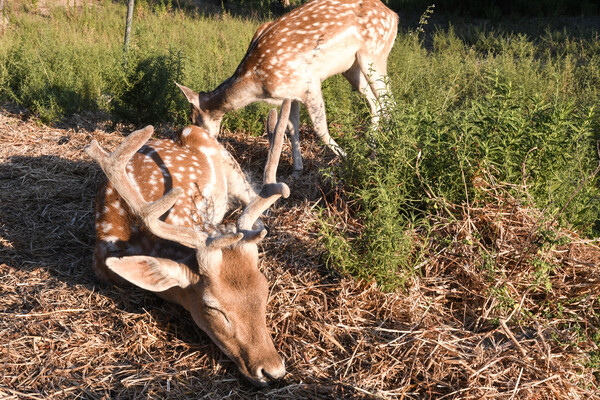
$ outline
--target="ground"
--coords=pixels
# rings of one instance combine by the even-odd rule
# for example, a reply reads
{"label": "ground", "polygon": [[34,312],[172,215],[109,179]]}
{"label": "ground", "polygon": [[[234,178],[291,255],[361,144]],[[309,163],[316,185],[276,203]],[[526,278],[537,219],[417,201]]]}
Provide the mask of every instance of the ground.
{"label": "ground", "polygon": [[[557,398],[598,398],[598,380],[586,364],[597,349],[590,341],[577,343],[578,333],[563,326],[573,321],[569,313],[588,310],[587,296],[599,292],[600,278],[589,271],[599,253],[587,251],[584,262],[572,249],[569,255],[571,272],[565,272],[560,278],[572,297],[583,299],[545,326],[501,320],[495,324],[483,323],[491,309],[477,271],[466,257],[450,257],[459,248],[437,248],[438,256],[403,292],[383,294],[373,282],[357,282],[325,268],[326,253],[319,243],[318,212],[325,207],[339,224],[349,223],[347,211],[335,206],[339,192],[318,171],[328,163],[337,162],[306,128],[303,132],[306,171],[300,179],[292,178],[289,148],[285,147],[278,176],[291,187],[291,198],[278,201],[264,221],[270,232],[261,247],[261,266],[271,285],[267,319],[276,347],[284,357],[289,372],[284,381],[268,388],[257,390],[245,382],[234,366],[193,323],[186,311],[141,290],[126,290],[102,284],[94,276],[90,267],[93,244],[93,199],[103,174],[82,150],[93,138],[109,149],[121,142],[123,131],[92,115],[77,116],[57,127],[45,126],[15,107],[3,107],[0,116],[0,398],[7,399],[267,398],[383,398],[387,399],[440,398]],[[267,149],[267,138],[228,133],[221,139],[250,174],[259,178]],[[460,235],[459,231],[447,225],[448,235]],[[473,210],[473,225],[482,216]],[[156,129],[162,135],[168,135],[168,127]]]}

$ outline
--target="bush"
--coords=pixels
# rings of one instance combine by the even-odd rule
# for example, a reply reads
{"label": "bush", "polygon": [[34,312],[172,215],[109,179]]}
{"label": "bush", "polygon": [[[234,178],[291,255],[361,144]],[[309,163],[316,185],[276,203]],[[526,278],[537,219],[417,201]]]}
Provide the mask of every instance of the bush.
{"label": "bush", "polygon": [[45,17],[36,13],[35,9],[24,12],[15,5],[7,11],[13,28],[7,30],[0,43],[0,101],[10,101],[22,105],[38,115],[45,122],[54,122],[70,114],[88,110],[102,110],[112,112],[115,118],[122,121],[136,123],[170,122],[183,123],[189,106],[172,81],[176,80],[198,90],[210,90],[231,74],[242,57],[258,22],[224,15],[220,18],[207,18],[194,11],[173,10],[171,6],[161,1],[154,5],[139,1],[136,6],[127,63],[124,57],[122,43],[125,19],[125,6],[107,1],[101,3],[85,4],[80,8],[56,7]]}
{"label": "bush", "polygon": [[376,281],[385,289],[394,289],[403,285],[423,261],[424,242],[430,234],[432,221],[457,219],[469,207],[488,201],[479,188],[482,184],[502,183],[526,205],[544,210],[546,218],[590,236],[600,235],[600,190],[597,169],[600,161],[598,151],[600,116],[596,108],[598,89],[588,85],[571,85],[573,75],[592,77],[598,74],[598,66],[583,59],[575,67],[572,60],[579,55],[569,52],[561,57],[553,56],[542,64],[534,56],[544,51],[523,36],[510,44],[501,38],[498,55],[478,56],[451,32],[438,34],[435,53],[424,53],[419,41],[411,37],[399,40],[403,53],[394,53],[390,62],[397,74],[395,78],[396,108],[390,113],[391,118],[372,133],[373,139],[354,135],[351,128],[344,132],[343,143],[349,154],[332,173],[352,211],[351,219],[358,222],[339,229],[333,219],[323,217],[322,229],[329,265],[353,276]]}
{"label": "bush", "polygon": [[81,53],[75,52],[71,49],[51,45],[39,48],[31,47],[29,42],[20,46],[16,46],[10,49],[4,63],[5,70],[9,71],[9,75],[5,78],[6,84],[0,93],[3,98],[17,103],[26,106],[40,117],[43,122],[51,122],[57,120],[66,115],[96,108],[95,100],[102,84],[101,79],[98,74]]}
{"label": "bush", "polygon": [[129,61],[132,65],[128,66],[128,74],[125,80],[124,91],[116,96],[112,111],[117,118],[140,125],[151,124],[162,122],[175,122],[181,124],[185,124],[188,107],[187,103],[174,82],[182,82],[184,78],[184,70],[185,58],[181,51],[170,49],[167,55],[153,55]]}

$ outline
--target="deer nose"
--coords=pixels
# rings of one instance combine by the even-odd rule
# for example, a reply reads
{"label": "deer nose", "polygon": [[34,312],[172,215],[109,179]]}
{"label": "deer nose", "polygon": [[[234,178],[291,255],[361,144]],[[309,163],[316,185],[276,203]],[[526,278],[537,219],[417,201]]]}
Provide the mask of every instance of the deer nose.
{"label": "deer nose", "polygon": [[283,361],[280,357],[278,360],[271,365],[267,366],[262,366],[259,370],[258,376],[262,376],[270,381],[270,382],[280,380],[285,376],[286,372],[285,366]]}

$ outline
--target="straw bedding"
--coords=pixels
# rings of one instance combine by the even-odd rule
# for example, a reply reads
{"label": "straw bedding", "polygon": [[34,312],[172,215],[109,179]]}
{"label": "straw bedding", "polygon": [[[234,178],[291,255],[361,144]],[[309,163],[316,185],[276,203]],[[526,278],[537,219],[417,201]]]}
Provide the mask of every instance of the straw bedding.
{"label": "straw bedding", "polygon": [[[599,243],[579,239],[575,233],[562,231],[555,234],[569,239],[550,247],[540,247],[533,232],[539,232],[540,216],[500,190],[486,186],[491,201],[471,206],[459,221],[436,220],[434,233],[426,242],[427,261],[403,293],[382,293],[375,284],[338,276],[325,268],[316,225],[316,206],[332,195],[332,189],[320,179],[318,169],[331,160],[311,135],[305,135],[306,171],[300,179],[292,179],[289,156],[282,157],[279,176],[291,186],[292,198],[278,201],[264,222],[270,231],[261,248],[261,267],[270,281],[271,292],[267,318],[277,348],[284,355],[289,373],[284,381],[265,389],[255,389],[245,382],[234,366],[193,323],[184,310],[141,290],[125,290],[98,283],[90,267],[93,244],[93,199],[102,174],[81,149],[95,137],[107,148],[113,148],[123,139],[120,130],[112,130],[90,117],[79,117],[63,128],[49,128],[26,118],[13,108],[0,111],[0,398],[13,399],[263,398],[508,399],[577,399],[600,398],[593,356],[600,353],[589,337],[598,332],[600,274],[596,266],[600,261]],[[266,154],[266,139],[230,134],[222,139],[247,171],[259,179]],[[557,264],[548,281],[539,281],[539,265]],[[341,202],[332,212],[351,220]],[[486,249],[495,249],[491,262]]]}

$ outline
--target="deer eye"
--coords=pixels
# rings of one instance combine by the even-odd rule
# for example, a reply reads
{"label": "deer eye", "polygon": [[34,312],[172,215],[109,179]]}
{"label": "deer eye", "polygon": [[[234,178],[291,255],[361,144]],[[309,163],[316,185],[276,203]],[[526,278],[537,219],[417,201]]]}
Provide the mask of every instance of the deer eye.
{"label": "deer eye", "polygon": [[210,316],[219,317],[223,318],[228,325],[230,325],[230,322],[226,315],[221,309],[214,307],[210,306],[206,306],[206,311]]}

